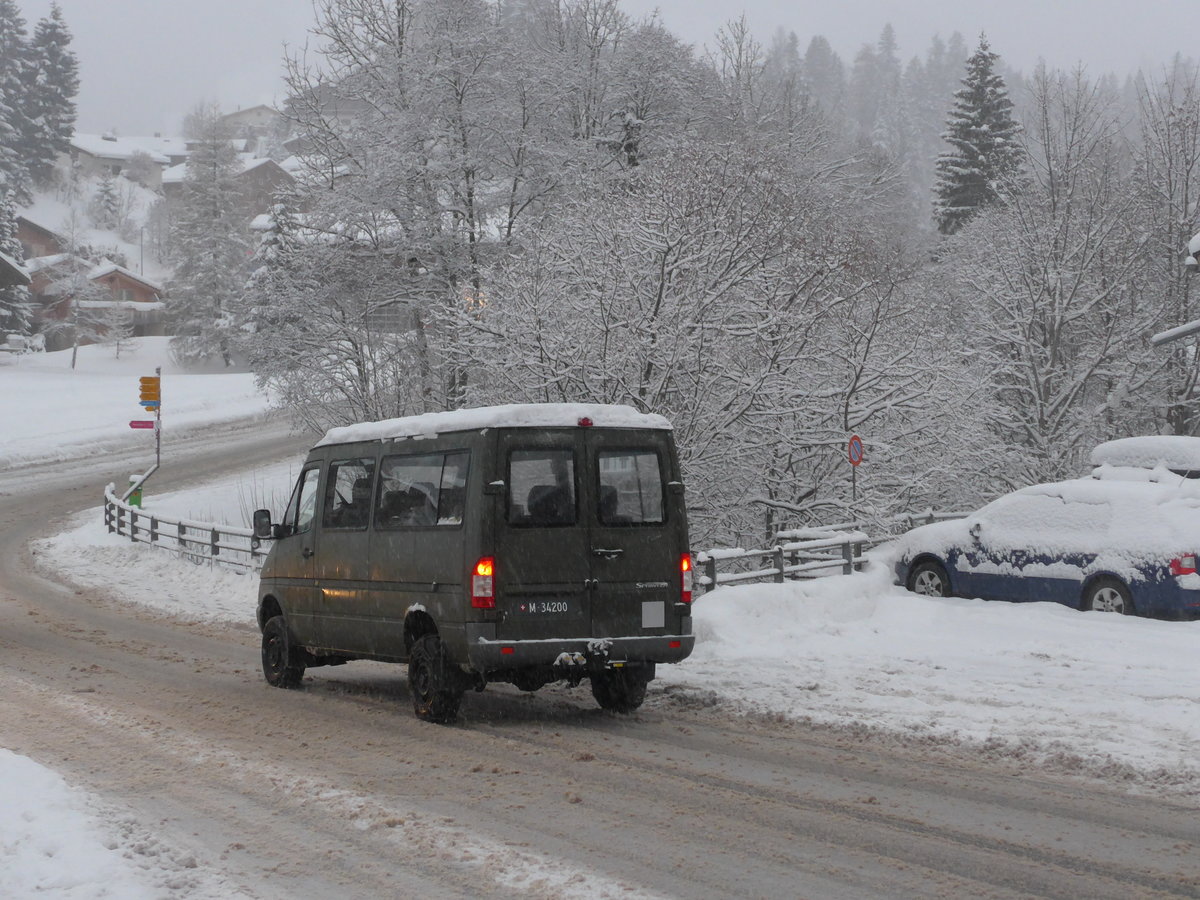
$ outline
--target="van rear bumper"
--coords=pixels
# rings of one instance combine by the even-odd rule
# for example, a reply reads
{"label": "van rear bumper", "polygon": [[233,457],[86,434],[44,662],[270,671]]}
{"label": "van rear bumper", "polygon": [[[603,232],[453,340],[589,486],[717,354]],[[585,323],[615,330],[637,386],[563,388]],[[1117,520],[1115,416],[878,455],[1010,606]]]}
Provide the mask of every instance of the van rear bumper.
{"label": "van rear bumper", "polygon": [[562,654],[579,654],[588,661],[677,663],[688,657],[694,648],[695,636],[691,634],[600,638],[565,638],[505,641],[493,639],[494,625],[467,624],[467,652],[470,665],[476,672],[485,672],[555,664]]}

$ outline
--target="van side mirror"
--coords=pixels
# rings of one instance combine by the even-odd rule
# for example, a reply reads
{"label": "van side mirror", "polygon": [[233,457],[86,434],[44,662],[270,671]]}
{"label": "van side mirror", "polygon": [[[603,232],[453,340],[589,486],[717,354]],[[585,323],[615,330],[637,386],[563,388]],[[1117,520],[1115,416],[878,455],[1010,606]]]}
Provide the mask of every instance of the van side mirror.
{"label": "van side mirror", "polygon": [[669,493],[674,496],[682,496],[684,493],[685,487],[683,483],[676,481],[671,481],[667,483],[667,488]]}
{"label": "van side mirror", "polygon": [[272,526],[270,510],[265,509],[258,509],[253,514],[253,532],[255,537],[261,539],[270,539],[279,537],[280,535],[276,533],[276,527]]}

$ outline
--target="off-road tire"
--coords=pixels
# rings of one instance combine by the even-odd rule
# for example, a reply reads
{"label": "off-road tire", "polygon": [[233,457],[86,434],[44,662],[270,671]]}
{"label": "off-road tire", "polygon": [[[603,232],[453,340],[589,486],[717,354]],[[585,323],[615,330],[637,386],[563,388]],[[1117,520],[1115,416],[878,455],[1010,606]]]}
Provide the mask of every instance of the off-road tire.
{"label": "off-road tire", "polygon": [[654,666],[627,666],[602,670],[592,674],[590,679],[593,696],[600,707],[607,710],[624,714],[632,713],[644,703],[648,684],[654,677]]}
{"label": "off-road tire", "polygon": [[465,689],[464,681],[446,658],[442,643],[437,635],[427,634],[418,639],[411,647],[408,667],[408,682],[413,701],[415,715],[421,719],[440,724],[452,723],[456,719]]}
{"label": "off-road tire", "polygon": [[300,685],[306,666],[307,655],[303,649],[296,646],[289,631],[283,616],[277,614],[265,623],[262,634],[262,664],[265,680],[273,686],[283,688],[295,688]]}

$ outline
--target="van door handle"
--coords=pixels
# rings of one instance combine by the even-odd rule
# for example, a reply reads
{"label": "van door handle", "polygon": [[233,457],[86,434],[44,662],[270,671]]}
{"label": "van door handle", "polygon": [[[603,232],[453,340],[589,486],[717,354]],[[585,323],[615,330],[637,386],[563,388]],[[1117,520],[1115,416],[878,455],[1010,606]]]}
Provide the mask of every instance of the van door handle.
{"label": "van door handle", "polygon": [[623,549],[619,548],[612,549],[594,548],[592,550],[593,555],[599,557],[611,560],[615,559],[623,554]]}
{"label": "van door handle", "polygon": [[304,547],[301,551],[303,558],[307,559],[312,557],[314,554],[314,550],[309,547]]}

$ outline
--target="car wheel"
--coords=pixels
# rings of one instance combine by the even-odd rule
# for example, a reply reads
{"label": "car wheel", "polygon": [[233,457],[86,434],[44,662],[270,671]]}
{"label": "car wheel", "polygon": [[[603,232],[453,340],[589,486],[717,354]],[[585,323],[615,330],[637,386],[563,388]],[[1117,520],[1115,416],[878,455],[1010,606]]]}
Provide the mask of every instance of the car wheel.
{"label": "car wheel", "polygon": [[927,560],[913,567],[910,572],[907,583],[907,589],[916,594],[939,597],[946,597],[950,595],[950,588],[949,581],[946,571],[942,565],[934,561]]}
{"label": "car wheel", "polygon": [[418,718],[440,724],[451,723],[456,719],[464,691],[464,685],[451,664],[446,660],[444,646],[436,634],[427,634],[418,639],[412,646],[409,659],[408,681],[414,704],[414,712]]}
{"label": "car wheel", "polygon": [[1103,612],[1109,612],[1129,615],[1135,612],[1134,606],[1128,588],[1121,582],[1113,578],[1102,578],[1091,583],[1086,589],[1082,609]]}
{"label": "car wheel", "polygon": [[654,670],[652,666],[626,666],[598,671],[591,675],[591,686],[593,695],[599,706],[603,709],[625,714],[631,713],[641,706],[644,701],[648,684],[654,678]]}
{"label": "car wheel", "polygon": [[303,649],[295,646],[283,616],[277,615],[267,620],[262,633],[262,664],[265,680],[273,686],[284,688],[294,688],[300,685],[305,669],[305,655]]}

